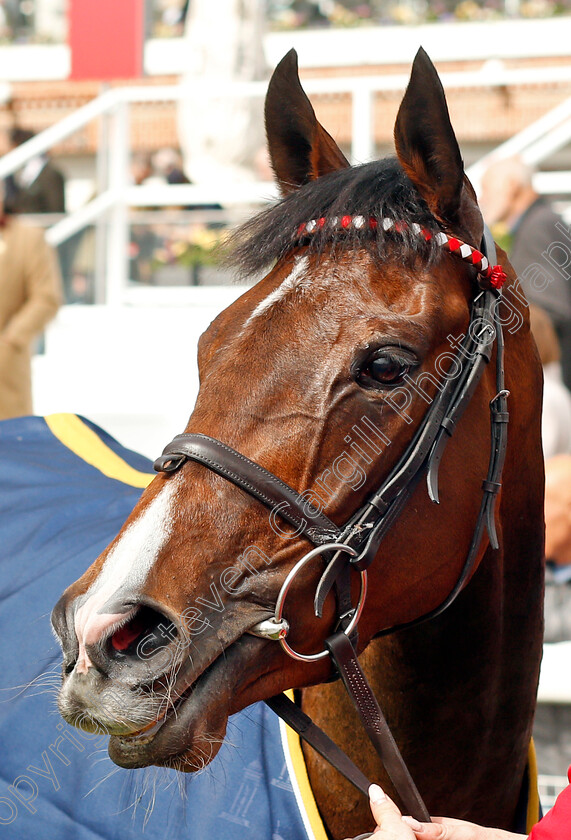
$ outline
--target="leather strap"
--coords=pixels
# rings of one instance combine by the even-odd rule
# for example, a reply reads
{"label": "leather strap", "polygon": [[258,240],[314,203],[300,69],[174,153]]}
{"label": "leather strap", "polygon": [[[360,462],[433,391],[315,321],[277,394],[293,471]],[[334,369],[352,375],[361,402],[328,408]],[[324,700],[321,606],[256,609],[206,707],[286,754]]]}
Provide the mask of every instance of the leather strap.
{"label": "leather strap", "polygon": [[395,787],[405,807],[406,812],[420,821],[430,822],[429,813],[408,770],[377,701],[367,681],[358,661],[356,652],[345,633],[338,632],[325,641],[345,686],[358,712],[365,729]]}
{"label": "leather strap", "polygon": [[447,597],[438,607],[414,620],[400,624],[379,632],[376,637],[388,635],[401,630],[411,628],[434,618],[441,614],[456,600],[472,573],[480,548],[485,527],[488,532],[491,547],[496,550],[499,546],[495,525],[495,501],[501,485],[500,480],[507,448],[507,431],[509,416],[507,409],[507,397],[510,393],[504,389],[505,382],[503,364],[504,350],[503,337],[497,304],[494,313],[494,319],[497,343],[496,374],[497,393],[490,403],[491,415],[491,449],[487,477],[482,484],[483,495],[478,516],[470,545],[461,574],[452,590]]}
{"label": "leather strap", "polygon": [[[377,555],[382,540],[400,514],[417,485],[420,478],[420,471],[415,477],[403,488],[396,499],[390,504],[385,514],[378,518],[376,522],[370,522],[368,516],[372,511],[370,507],[353,528],[359,529],[366,535],[359,548],[357,558],[358,563],[348,563],[346,557],[343,552],[338,552],[329,563],[322,575],[318,584],[314,600],[314,609],[316,617],[321,617],[325,598],[341,572],[343,565],[352,565],[359,571],[367,569]],[[345,543],[350,544],[351,540],[342,535]]]}
{"label": "leather strap", "polygon": [[506,456],[509,415],[507,401],[510,392],[505,389],[504,360],[504,342],[499,315],[496,309],[497,352],[496,363],[496,376],[498,391],[496,395],[490,402],[492,447],[488,473],[483,483],[483,488],[486,498],[486,524],[491,545],[495,549],[499,547],[495,524],[495,505],[497,496],[501,487],[500,481]]}
{"label": "leather strap", "polygon": [[296,528],[297,533],[305,535],[315,546],[337,541],[341,531],[332,521],[283,481],[267,470],[220,441],[202,434],[183,433],[177,436],[167,446],[154,464],[155,471],[174,472],[180,468],[186,460],[191,460],[200,463],[253,496]]}
{"label": "leather strap", "polygon": [[430,455],[427,471],[427,481],[429,496],[435,502],[439,502],[438,483],[438,469],[447,444],[470,401],[478,385],[486,365],[490,360],[495,332],[494,317],[492,310],[496,309],[496,297],[491,293],[483,294],[483,305],[479,306],[475,303],[471,324],[479,324],[480,334],[474,341],[469,351],[473,359],[472,364],[467,366],[459,380],[456,392],[445,416],[442,421]]}
{"label": "leather strap", "polygon": [[285,694],[279,694],[265,701],[268,706],[288,725],[295,731],[360,791],[367,797],[370,782],[362,772],[342,750],[297,706]]}

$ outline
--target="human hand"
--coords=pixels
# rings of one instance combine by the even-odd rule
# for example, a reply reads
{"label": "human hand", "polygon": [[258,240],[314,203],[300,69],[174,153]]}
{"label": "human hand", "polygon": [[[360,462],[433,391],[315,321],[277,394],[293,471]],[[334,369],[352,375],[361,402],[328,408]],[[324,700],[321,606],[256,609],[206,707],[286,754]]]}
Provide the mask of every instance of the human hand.
{"label": "human hand", "polygon": [[378,785],[373,784],[369,788],[369,797],[371,810],[377,826],[371,836],[378,840],[416,840],[413,826],[422,827],[421,824],[411,818],[406,823],[395,803],[390,799]]}
{"label": "human hand", "polygon": [[[363,840],[368,837],[378,840],[416,840],[415,834],[410,825],[405,822],[398,808],[386,795],[378,785],[372,784],[369,788],[369,798],[371,810],[377,826],[372,834],[360,835],[352,840]],[[413,820],[414,825],[421,826],[421,824]]]}
{"label": "human hand", "polygon": [[433,818],[433,823],[421,823],[409,816],[402,816],[398,808],[384,793],[378,785],[371,785],[369,789],[370,804],[372,813],[377,825],[371,837],[375,840],[526,840],[526,836],[512,833],[498,829],[482,827],[475,824],[450,818]]}
{"label": "human hand", "polygon": [[485,827],[461,820],[443,817],[434,817],[432,823],[419,823],[415,820],[405,816],[402,821],[412,827],[417,840],[527,840],[527,835],[516,834],[499,829]]}

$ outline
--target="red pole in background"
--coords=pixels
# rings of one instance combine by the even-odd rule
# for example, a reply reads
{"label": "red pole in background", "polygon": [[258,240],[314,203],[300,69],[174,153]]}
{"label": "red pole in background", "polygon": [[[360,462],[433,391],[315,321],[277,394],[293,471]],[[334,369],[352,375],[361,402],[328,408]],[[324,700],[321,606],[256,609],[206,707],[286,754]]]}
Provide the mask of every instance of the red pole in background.
{"label": "red pole in background", "polygon": [[144,8],[144,0],[69,0],[69,41],[71,52],[71,80],[102,80],[125,79],[141,77],[143,72]]}

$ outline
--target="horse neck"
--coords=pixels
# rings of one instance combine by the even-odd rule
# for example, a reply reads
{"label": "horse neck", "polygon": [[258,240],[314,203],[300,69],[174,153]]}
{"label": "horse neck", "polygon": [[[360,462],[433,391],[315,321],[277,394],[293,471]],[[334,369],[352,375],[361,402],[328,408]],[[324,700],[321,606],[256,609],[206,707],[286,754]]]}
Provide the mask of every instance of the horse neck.
{"label": "horse neck", "polygon": [[[445,814],[507,829],[514,828],[513,821],[525,767],[532,724],[541,647],[541,595],[536,597],[541,551],[513,531],[524,557],[529,554],[529,564],[509,564],[489,549],[473,579],[449,610],[431,622],[370,643],[360,660],[411,773],[431,814]],[[391,795],[396,795],[373,749],[368,742],[356,714],[339,683],[303,690],[302,706],[361,767],[369,779],[380,782]],[[353,836],[372,824],[365,798],[309,749],[305,749],[310,780],[321,812],[332,838]]]}

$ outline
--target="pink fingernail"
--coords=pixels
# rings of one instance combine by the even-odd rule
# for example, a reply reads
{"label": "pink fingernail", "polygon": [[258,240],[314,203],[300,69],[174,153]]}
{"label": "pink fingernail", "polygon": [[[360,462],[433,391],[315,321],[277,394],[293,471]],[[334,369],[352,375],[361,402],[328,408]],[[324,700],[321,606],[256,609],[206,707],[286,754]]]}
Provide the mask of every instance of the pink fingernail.
{"label": "pink fingernail", "polygon": [[381,803],[386,799],[386,795],[382,789],[377,784],[372,784],[369,788],[369,795],[371,802],[376,803]]}
{"label": "pink fingernail", "polygon": [[423,825],[417,820],[410,816],[403,816],[402,819],[407,825],[417,833],[418,833],[423,831]]}

